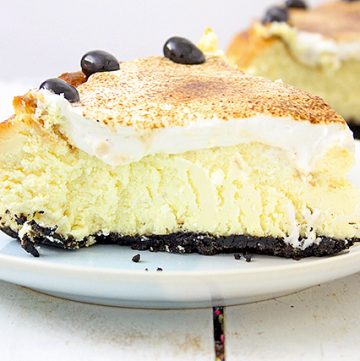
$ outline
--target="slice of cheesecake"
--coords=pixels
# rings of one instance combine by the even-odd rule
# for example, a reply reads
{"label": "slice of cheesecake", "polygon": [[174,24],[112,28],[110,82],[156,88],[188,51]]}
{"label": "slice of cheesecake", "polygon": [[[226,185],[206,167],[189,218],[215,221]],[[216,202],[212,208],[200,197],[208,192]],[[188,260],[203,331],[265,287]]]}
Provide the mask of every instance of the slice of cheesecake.
{"label": "slice of cheesecake", "polygon": [[[338,1],[324,4],[314,8],[295,8],[277,7],[269,9],[262,22],[257,21],[247,30],[237,35],[230,44],[227,53],[229,59],[241,69],[273,80],[280,79],[288,83],[322,97],[352,125],[360,125],[360,28],[360,1]],[[303,1],[287,1],[296,4]],[[359,128],[355,128],[359,134]]]}
{"label": "slice of cheesecake", "polygon": [[14,99],[15,116],[0,125],[0,227],[6,233],[19,239],[23,247],[37,257],[36,245],[45,244],[72,250],[97,243],[114,243],[135,248],[184,253],[216,254],[222,252],[253,252],[294,258],[334,254],[351,246],[360,236],[360,193],[346,177],[354,162],[354,139],[345,121],[320,98],[286,85],[243,73],[229,66],[222,57],[209,56],[197,65],[180,64],[163,57],[153,57],[121,63],[120,70],[99,72],[87,77],[81,73],[65,74],[61,77],[76,87],[63,90],[65,97],[45,89],[35,90]]}

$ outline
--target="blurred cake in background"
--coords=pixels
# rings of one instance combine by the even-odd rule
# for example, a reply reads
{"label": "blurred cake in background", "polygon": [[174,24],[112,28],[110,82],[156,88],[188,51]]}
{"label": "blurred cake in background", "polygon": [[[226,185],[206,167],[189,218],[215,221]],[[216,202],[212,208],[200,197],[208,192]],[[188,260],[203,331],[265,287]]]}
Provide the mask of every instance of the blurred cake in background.
{"label": "blurred cake in background", "polygon": [[250,28],[236,36],[231,43],[227,51],[230,61],[248,72],[274,80],[278,79],[322,97],[346,119],[359,137],[360,112],[360,1],[345,1],[329,2],[310,9],[305,2],[300,0],[289,0],[282,6],[274,6],[266,11],[261,21],[254,22]]}

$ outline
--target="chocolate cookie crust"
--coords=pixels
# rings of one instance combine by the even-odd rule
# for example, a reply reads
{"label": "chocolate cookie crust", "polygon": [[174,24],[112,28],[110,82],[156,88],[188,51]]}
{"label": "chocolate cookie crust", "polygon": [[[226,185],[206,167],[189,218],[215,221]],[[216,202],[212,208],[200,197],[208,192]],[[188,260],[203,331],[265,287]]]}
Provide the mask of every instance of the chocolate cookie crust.
{"label": "chocolate cookie crust", "polygon": [[348,120],[348,122],[349,126],[353,133],[355,139],[360,139],[360,125],[356,125],[360,122],[356,122],[352,120]]}
{"label": "chocolate cookie crust", "polygon": [[[54,246],[60,248],[70,250],[78,249],[95,243],[102,244],[116,244],[122,246],[129,246],[135,250],[163,251],[173,253],[198,253],[204,255],[213,255],[223,253],[228,253],[243,252],[277,256],[287,258],[300,259],[306,257],[314,256],[318,257],[332,255],[336,254],[348,248],[360,239],[339,240],[327,237],[319,237],[321,240],[318,244],[314,244],[304,249],[295,248],[284,242],[282,238],[264,237],[258,237],[243,235],[239,235],[223,236],[219,237],[208,234],[184,233],[175,233],[166,235],[134,236],[129,236],[113,233],[106,235],[100,233],[89,236],[80,241],[76,241],[73,237],[66,238],[56,232],[56,228],[50,228],[42,227],[33,220],[27,221],[27,231],[20,238],[18,232],[4,225],[0,225],[0,229],[11,237],[16,238],[21,242],[21,246],[29,253],[36,257],[40,255],[35,246],[40,245]],[[20,222],[25,222],[25,216],[17,217]]]}

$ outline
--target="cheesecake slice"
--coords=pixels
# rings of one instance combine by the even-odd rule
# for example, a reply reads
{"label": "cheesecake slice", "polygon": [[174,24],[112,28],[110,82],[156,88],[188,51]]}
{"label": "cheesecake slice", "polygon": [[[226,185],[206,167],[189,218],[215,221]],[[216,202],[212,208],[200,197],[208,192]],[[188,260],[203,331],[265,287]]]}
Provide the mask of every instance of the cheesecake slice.
{"label": "cheesecake slice", "polygon": [[[227,52],[228,58],[242,70],[274,80],[278,79],[322,97],[353,126],[359,138],[360,111],[360,1],[337,1],[326,3],[314,8],[295,8],[277,7],[269,9],[262,22],[258,21],[254,22],[250,28],[236,36],[232,41]],[[287,2],[297,4],[304,2],[297,0]]]}
{"label": "cheesecake slice", "polygon": [[68,99],[47,89],[35,90],[14,99],[15,116],[0,125],[0,227],[7,234],[18,239],[23,247],[35,256],[40,255],[36,245],[49,245],[66,249],[76,249],[102,243],[125,245],[138,249],[184,253],[196,252],[209,255],[224,252],[249,252],[296,258],[334,254],[351,246],[360,236],[360,193],[346,177],[354,162],[354,140],[346,122],[321,99],[278,81],[274,82],[247,74],[233,68],[220,56],[208,56],[198,65],[181,64],[164,57],[151,57],[121,63],[120,70],[98,72],[86,78],[81,72],[65,74],[61,77],[76,88],[78,96]]}

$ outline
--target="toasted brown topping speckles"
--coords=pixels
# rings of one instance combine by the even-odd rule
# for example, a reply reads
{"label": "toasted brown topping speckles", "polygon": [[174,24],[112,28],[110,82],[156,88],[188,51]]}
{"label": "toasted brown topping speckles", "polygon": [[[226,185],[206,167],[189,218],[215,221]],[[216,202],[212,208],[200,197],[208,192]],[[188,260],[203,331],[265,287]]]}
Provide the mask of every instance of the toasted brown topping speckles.
{"label": "toasted brown topping speckles", "polygon": [[273,82],[246,74],[231,67],[220,57],[211,57],[203,64],[195,66],[176,64],[165,58],[157,57],[151,57],[122,63],[122,69],[118,71],[93,74],[87,81],[78,87],[85,117],[99,121],[110,126],[117,125],[151,129],[172,126],[183,126],[195,120],[219,118],[224,120],[250,117],[261,113],[273,116],[290,116],[297,120],[308,120],[313,123],[329,123],[333,122],[346,123],[322,99],[278,82]]}

